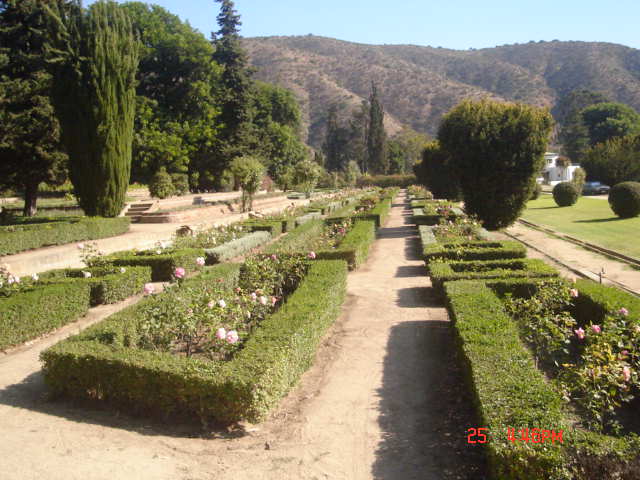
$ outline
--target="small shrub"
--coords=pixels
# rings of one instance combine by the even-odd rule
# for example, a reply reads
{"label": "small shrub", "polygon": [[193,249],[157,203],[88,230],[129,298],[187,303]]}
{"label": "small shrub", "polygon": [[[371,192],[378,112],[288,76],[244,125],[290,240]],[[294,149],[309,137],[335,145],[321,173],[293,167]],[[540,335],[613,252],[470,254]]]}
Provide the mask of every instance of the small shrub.
{"label": "small shrub", "polygon": [[149,184],[149,191],[152,197],[162,199],[167,198],[174,194],[175,190],[171,177],[167,172],[165,168],[161,167],[159,171],[153,176]]}
{"label": "small shrub", "polygon": [[189,179],[187,174],[175,173],[170,175],[173,187],[176,194],[181,196],[189,193]]}
{"label": "small shrub", "polygon": [[205,251],[207,264],[214,264],[223,262],[248,252],[252,249],[257,247],[267,242],[271,239],[271,234],[267,231],[256,231],[237,239]]}
{"label": "small shrub", "polygon": [[571,206],[575,204],[578,198],[579,193],[575,185],[569,182],[561,182],[554,187],[552,192],[553,194],[554,200],[558,206],[563,207]]}
{"label": "small shrub", "polygon": [[638,216],[640,213],[640,182],[623,182],[614,186],[610,191],[608,199],[610,205],[615,214],[621,218],[630,218]]}

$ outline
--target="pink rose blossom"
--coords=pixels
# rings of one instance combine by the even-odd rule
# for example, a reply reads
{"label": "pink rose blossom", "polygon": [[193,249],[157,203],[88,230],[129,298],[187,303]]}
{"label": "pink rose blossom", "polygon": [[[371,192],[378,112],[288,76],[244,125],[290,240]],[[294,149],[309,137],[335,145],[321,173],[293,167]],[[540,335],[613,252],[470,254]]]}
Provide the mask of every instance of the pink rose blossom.
{"label": "pink rose blossom", "polygon": [[223,328],[219,328],[216,332],[216,337],[221,340],[223,340],[226,338],[227,334],[226,330]]}
{"label": "pink rose blossom", "polygon": [[630,367],[626,366],[624,367],[623,368],[623,373],[622,371],[623,377],[625,382],[629,382],[631,378],[631,371]]}
{"label": "pink rose blossom", "polygon": [[193,309],[189,308],[187,311],[187,313],[188,315],[192,315],[193,313]]}
{"label": "pink rose blossom", "polygon": [[77,246],[77,248],[81,250],[84,249],[85,245],[82,243],[78,243]]}
{"label": "pink rose blossom", "polygon": [[218,304],[221,308],[225,308],[226,306],[226,302],[222,299],[221,298],[218,302]]}
{"label": "pink rose blossom", "polygon": [[197,257],[196,260],[196,264],[199,266],[204,266],[205,264],[205,258],[203,257]]}
{"label": "pink rose blossom", "polygon": [[144,285],[144,293],[147,295],[153,294],[155,290],[154,284],[148,283]]}
{"label": "pink rose blossom", "polygon": [[571,297],[576,298],[579,296],[579,293],[577,289],[571,289],[570,292]]}
{"label": "pink rose blossom", "polygon": [[312,259],[316,259],[317,256],[315,252],[313,251],[311,251],[310,253],[309,251],[308,258]]}
{"label": "pink rose blossom", "polygon": [[278,255],[272,254],[270,258],[275,261],[276,259],[277,261],[277,256]]}
{"label": "pink rose blossom", "polygon": [[626,308],[623,307],[618,310],[618,313],[624,316],[627,316],[629,312],[628,311]]}
{"label": "pink rose blossom", "polygon": [[260,299],[260,303],[263,305],[267,305],[268,301],[268,300],[266,296],[261,296]]}
{"label": "pink rose blossom", "polygon": [[241,293],[241,289],[240,287],[236,287],[235,292],[237,293]]}
{"label": "pink rose blossom", "polygon": [[174,272],[174,276],[179,279],[180,279],[184,278],[186,274],[185,269],[181,267],[177,267]]}
{"label": "pink rose blossom", "polygon": [[597,334],[601,333],[601,327],[598,325],[592,325],[591,328],[593,332]]}
{"label": "pink rose blossom", "polygon": [[257,296],[255,292],[252,292],[250,296],[251,296],[251,299],[255,302],[257,300]]}
{"label": "pink rose blossom", "polygon": [[634,330],[636,333],[640,333],[640,326],[636,326],[635,325]]}
{"label": "pink rose blossom", "polygon": [[213,308],[215,306],[215,302],[213,301],[209,301],[207,304],[208,308]]}
{"label": "pink rose blossom", "polygon": [[581,340],[585,338],[585,330],[584,332],[583,328],[579,328],[575,330],[574,331],[576,335],[577,335],[580,340],[581,338]]}
{"label": "pink rose blossom", "polygon": [[272,296],[271,300],[272,306],[276,306],[274,305],[276,304],[278,300],[277,297],[273,296]]}
{"label": "pink rose blossom", "polygon": [[235,344],[239,339],[238,333],[234,330],[232,330],[228,332],[226,336],[226,341],[231,344]]}

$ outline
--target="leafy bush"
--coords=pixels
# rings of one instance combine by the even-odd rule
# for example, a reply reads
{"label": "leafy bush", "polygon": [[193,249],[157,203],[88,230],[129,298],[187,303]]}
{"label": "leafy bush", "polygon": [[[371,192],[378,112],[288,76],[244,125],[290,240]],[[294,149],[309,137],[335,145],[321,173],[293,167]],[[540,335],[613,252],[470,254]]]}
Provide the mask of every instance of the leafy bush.
{"label": "leafy bush", "polygon": [[[131,323],[136,321],[140,306],[135,306],[112,317],[77,336],[70,338],[43,352],[45,380],[53,394],[82,398],[92,396],[145,415],[179,413],[197,416],[203,421],[235,422],[244,419],[254,422],[264,419],[269,410],[283,397],[312,363],[318,345],[328,327],[339,315],[346,288],[346,264],[341,261],[319,261],[311,263],[309,270],[296,290],[281,308],[262,322],[248,339],[241,350],[228,361],[212,361],[132,348],[127,343]],[[114,334],[123,341],[113,342]]]}
{"label": "leafy bush", "polygon": [[252,249],[264,244],[268,242],[272,237],[268,231],[256,231],[237,239],[214,248],[205,250],[206,262],[209,265],[221,263],[248,252]]}
{"label": "leafy bush", "polygon": [[563,207],[571,206],[575,204],[579,196],[579,192],[574,184],[569,182],[562,182],[555,185],[552,192],[554,200],[558,206]]}
{"label": "leafy bush", "polygon": [[314,219],[303,224],[291,231],[275,242],[266,247],[264,253],[299,253],[308,251],[308,246],[312,240],[322,235],[324,228],[324,222],[318,219]]}
{"label": "leafy bush", "polygon": [[181,196],[186,195],[189,191],[189,179],[187,174],[178,173],[170,174],[171,181],[174,188],[174,193]]}
{"label": "leafy bush", "polygon": [[148,186],[151,197],[163,199],[170,197],[176,192],[171,177],[167,172],[165,167],[161,167],[153,176],[150,181]]}
{"label": "leafy bush", "polygon": [[542,186],[538,183],[536,182],[534,189],[532,191],[530,199],[533,200],[535,200],[539,198],[542,192]]}
{"label": "leafy bush", "polygon": [[426,186],[435,198],[457,201],[462,198],[459,179],[452,160],[451,156],[442,149],[438,141],[434,141],[427,144],[422,153],[422,158],[421,162],[415,164],[413,168],[419,182]]}
{"label": "leafy bush", "polygon": [[623,182],[614,186],[610,191],[608,199],[610,205],[615,214],[622,218],[630,218],[638,216],[640,213],[640,182]]}
{"label": "leafy bush", "polygon": [[174,277],[175,270],[179,267],[184,268],[187,274],[202,270],[202,267],[196,263],[196,259],[205,256],[205,249],[179,249],[177,250],[151,250],[138,252],[134,251],[117,252],[108,256],[104,257],[104,261],[113,265],[126,267],[131,266],[146,266],[151,267],[152,273],[152,281],[157,282],[171,281]]}
{"label": "leafy bush", "polygon": [[375,222],[372,220],[357,220],[353,226],[339,243],[334,250],[321,250],[317,252],[317,257],[321,259],[344,259],[348,264],[350,269],[355,269],[367,260],[370,247],[376,239],[376,233]]}
{"label": "leafy bush", "polygon": [[380,175],[372,176],[366,175],[358,178],[355,185],[360,188],[375,186],[384,188],[393,187],[405,188],[415,183],[416,183],[416,175]]}
{"label": "leafy bush", "polygon": [[57,221],[20,225],[4,226],[0,227],[0,256],[13,254],[32,249],[54,245],[60,245],[72,242],[104,238],[123,234],[128,231],[130,224],[130,218],[126,217],[110,218],[87,217],[85,218],[62,218]]}
{"label": "leafy bush", "polygon": [[436,243],[432,242],[427,244],[423,243],[423,250],[425,262],[428,264],[433,261],[452,260],[464,261],[477,260],[496,260],[522,258],[526,257],[526,248],[520,242],[514,241],[503,241],[499,242],[481,241],[441,243]]}
{"label": "leafy bush", "polygon": [[0,350],[23,343],[78,319],[88,311],[90,303],[90,285],[82,280],[78,280],[60,284],[41,285],[32,290],[14,294],[6,298],[0,297]]}

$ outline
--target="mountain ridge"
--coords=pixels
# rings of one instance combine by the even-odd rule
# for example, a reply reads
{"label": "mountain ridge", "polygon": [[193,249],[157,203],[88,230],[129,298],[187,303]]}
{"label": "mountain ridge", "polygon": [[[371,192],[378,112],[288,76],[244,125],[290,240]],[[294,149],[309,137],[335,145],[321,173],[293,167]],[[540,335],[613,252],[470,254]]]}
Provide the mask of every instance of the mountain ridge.
{"label": "mountain ridge", "polygon": [[334,102],[345,116],[368,97],[371,81],[375,81],[387,115],[386,127],[391,135],[405,125],[424,133],[435,135],[441,116],[464,98],[490,98],[502,101],[517,101],[553,109],[560,98],[575,89],[583,88],[601,92],[614,101],[620,101],[640,110],[640,50],[608,42],[561,41],[533,42],[472,50],[458,50],[416,45],[370,45],[311,35],[244,38],[243,42],[259,79],[279,84],[293,90],[301,103],[304,133],[309,144],[317,148],[322,144],[327,108]]}

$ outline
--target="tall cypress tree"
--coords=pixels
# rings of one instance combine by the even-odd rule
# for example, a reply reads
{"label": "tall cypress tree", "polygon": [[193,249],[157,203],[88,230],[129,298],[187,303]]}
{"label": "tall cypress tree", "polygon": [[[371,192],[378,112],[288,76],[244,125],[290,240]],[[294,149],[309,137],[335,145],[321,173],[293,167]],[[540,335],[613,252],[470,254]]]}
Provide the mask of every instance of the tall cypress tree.
{"label": "tall cypress tree", "polygon": [[102,0],[95,3],[87,10],[82,9],[81,0],[57,0],[52,9],[51,29],[56,41],[54,102],[62,127],[62,137],[70,158],[70,174],[79,203],[87,215],[117,216],[123,207],[130,178],[133,131],[136,104],[135,99],[136,74],[139,60],[139,45],[126,12],[115,2]]}
{"label": "tall cypress tree", "polygon": [[218,32],[212,34],[212,42],[215,48],[213,59],[224,68],[221,79],[222,89],[221,113],[219,119],[223,124],[223,129],[221,133],[220,157],[214,170],[219,175],[228,167],[232,159],[245,153],[245,148],[248,142],[245,137],[251,130],[250,126],[251,118],[251,95],[252,85],[251,72],[246,51],[242,48],[239,30],[241,24],[240,17],[234,7],[234,2],[230,0],[215,0],[222,5],[216,20],[220,28]]}
{"label": "tall cypress tree", "polygon": [[60,142],[59,124],[50,101],[51,76],[47,71],[45,56],[48,41],[47,16],[40,0],[0,0],[0,93],[0,170],[0,186],[24,191],[25,204],[23,214],[28,217],[36,214],[38,187],[41,182],[56,182],[64,179],[64,173],[66,157]]}
{"label": "tall cypress tree", "polygon": [[369,114],[369,124],[367,140],[367,151],[368,161],[367,170],[362,173],[369,173],[384,174],[388,172],[388,159],[386,153],[386,133],[384,129],[384,110],[378,97],[377,87],[372,81],[369,103],[370,107]]}

